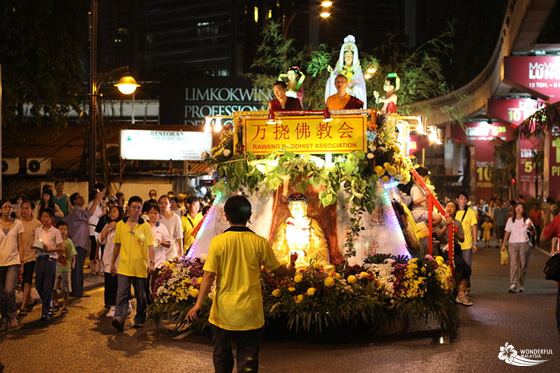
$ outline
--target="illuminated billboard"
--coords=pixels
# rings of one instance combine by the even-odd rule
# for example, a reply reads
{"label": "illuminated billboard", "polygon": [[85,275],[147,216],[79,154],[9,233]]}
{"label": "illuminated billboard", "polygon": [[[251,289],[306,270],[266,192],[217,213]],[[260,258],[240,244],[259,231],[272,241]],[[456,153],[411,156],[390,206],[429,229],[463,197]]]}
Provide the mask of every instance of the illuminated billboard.
{"label": "illuminated billboard", "polygon": [[120,139],[120,144],[121,158],[129,160],[194,160],[198,161],[202,160],[202,153],[211,151],[212,145],[212,133],[180,131],[126,130],[121,130]]}

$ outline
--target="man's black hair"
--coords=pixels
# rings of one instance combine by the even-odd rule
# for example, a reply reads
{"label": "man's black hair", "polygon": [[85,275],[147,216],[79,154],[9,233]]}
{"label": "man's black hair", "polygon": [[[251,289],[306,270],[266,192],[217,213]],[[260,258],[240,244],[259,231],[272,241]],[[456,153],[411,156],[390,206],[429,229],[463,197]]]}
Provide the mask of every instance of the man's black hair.
{"label": "man's black hair", "polygon": [[250,218],[252,213],[251,204],[245,196],[239,195],[229,197],[224,206],[224,211],[231,224],[238,225],[242,225],[247,223]]}
{"label": "man's black hair", "polygon": [[142,205],[143,202],[141,197],[137,196],[131,196],[129,199],[128,204],[129,208],[134,202],[138,202]]}
{"label": "man's black hair", "polygon": [[73,205],[71,206],[75,206],[75,202],[79,195],[80,194],[76,192],[71,195],[70,196],[70,203]]}
{"label": "man's black hair", "polygon": [[287,86],[285,82],[283,81],[278,81],[272,86],[280,86],[285,90],[287,90]]}
{"label": "man's black hair", "polygon": [[57,230],[60,226],[64,226],[68,227],[68,226],[66,222],[62,220],[60,220],[56,225]]}
{"label": "man's black hair", "polygon": [[48,207],[46,208],[45,208],[39,213],[42,214],[44,212],[48,213],[52,219],[53,216],[54,218],[54,210],[52,208]]}
{"label": "man's black hair", "polygon": [[462,194],[468,201],[469,199],[469,197],[467,192],[465,191],[461,191],[457,194],[457,198],[459,198]]}

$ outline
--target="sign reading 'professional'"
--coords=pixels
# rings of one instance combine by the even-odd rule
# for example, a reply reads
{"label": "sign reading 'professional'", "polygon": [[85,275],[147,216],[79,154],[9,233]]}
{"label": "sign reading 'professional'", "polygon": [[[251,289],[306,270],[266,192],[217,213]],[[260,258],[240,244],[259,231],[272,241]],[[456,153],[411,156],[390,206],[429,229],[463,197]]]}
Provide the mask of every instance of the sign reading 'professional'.
{"label": "sign reading 'professional'", "polygon": [[162,80],[162,91],[160,96],[161,114],[161,123],[169,124],[203,125],[205,116],[231,115],[236,111],[258,111],[263,109],[263,102],[270,100],[271,90],[260,90],[253,88],[249,80],[231,77],[210,77],[202,79],[198,78]]}

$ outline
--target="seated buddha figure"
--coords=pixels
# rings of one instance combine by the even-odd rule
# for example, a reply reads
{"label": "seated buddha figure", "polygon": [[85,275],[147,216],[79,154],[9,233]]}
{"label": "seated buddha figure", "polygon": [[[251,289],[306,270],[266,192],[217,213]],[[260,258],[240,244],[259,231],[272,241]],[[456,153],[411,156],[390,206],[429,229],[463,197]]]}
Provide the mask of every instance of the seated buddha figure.
{"label": "seated buddha figure", "polygon": [[291,216],[279,225],[272,246],[275,255],[280,262],[284,261],[289,262],[291,253],[296,253],[298,256],[296,263],[296,267],[300,267],[307,266],[311,260],[322,263],[324,265],[328,265],[329,261],[328,246],[322,229],[316,220],[307,216],[307,200],[306,196],[300,193],[293,193],[288,198],[288,205]]}

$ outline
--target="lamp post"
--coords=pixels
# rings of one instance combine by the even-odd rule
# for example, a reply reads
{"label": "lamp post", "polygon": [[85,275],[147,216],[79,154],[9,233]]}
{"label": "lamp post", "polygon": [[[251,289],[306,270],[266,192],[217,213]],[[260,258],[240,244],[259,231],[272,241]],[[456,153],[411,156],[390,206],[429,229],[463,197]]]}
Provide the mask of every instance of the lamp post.
{"label": "lamp post", "polygon": [[317,36],[319,31],[319,26],[317,18],[314,16],[317,12],[321,18],[328,18],[330,15],[329,9],[332,5],[332,1],[324,1],[320,3],[321,8],[319,11],[319,6],[315,4],[316,0],[309,0],[309,5],[301,7],[294,11],[290,17],[286,22],[285,14],[282,21],[283,35],[283,39],[286,43],[288,36],[288,32],[291,25],[294,20],[297,16],[303,14],[308,13],[310,14],[309,21],[309,33],[310,43],[313,48],[318,44]]}
{"label": "lamp post", "polygon": [[[96,158],[97,138],[98,122],[101,115],[98,110],[99,94],[99,90],[103,84],[112,76],[118,72],[126,72],[125,76],[123,76],[115,86],[124,94],[133,94],[136,88],[140,86],[133,77],[128,74],[129,66],[124,66],[116,68],[107,73],[101,74],[97,73],[97,35],[98,13],[98,0],[91,0],[91,11],[89,14],[89,38],[90,60],[89,91],[89,104],[90,124],[88,140],[88,151],[89,155],[88,170],[88,187],[89,191],[93,190],[96,182],[96,175],[97,165]],[[109,189],[111,185],[105,185]]]}

